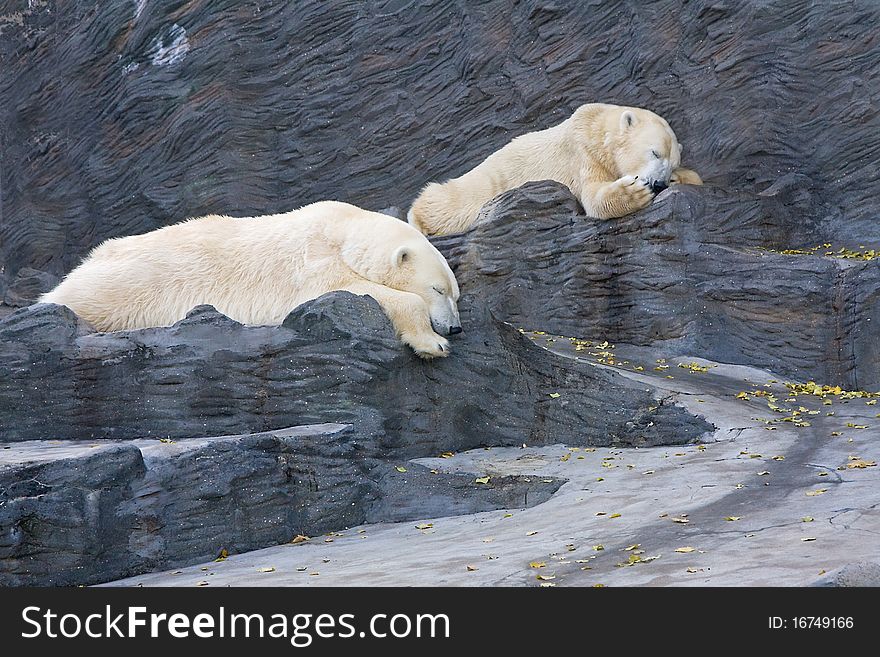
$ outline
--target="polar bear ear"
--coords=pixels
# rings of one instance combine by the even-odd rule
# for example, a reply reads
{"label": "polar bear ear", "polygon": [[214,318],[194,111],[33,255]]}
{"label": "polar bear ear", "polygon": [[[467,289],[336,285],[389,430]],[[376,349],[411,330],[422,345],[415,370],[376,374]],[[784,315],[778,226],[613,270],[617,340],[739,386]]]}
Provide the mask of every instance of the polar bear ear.
{"label": "polar bear ear", "polygon": [[635,125],[636,125],[637,121],[635,114],[631,110],[626,110],[621,114],[620,121],[620,130],[622,133],[626,131]]}
{"label": "polar bear ear", "polygon": [[392,263],[395,267],[399,267],[408,261],[411,257],[410,249],[406,246],[400,246],[393,252],[392,257]]}

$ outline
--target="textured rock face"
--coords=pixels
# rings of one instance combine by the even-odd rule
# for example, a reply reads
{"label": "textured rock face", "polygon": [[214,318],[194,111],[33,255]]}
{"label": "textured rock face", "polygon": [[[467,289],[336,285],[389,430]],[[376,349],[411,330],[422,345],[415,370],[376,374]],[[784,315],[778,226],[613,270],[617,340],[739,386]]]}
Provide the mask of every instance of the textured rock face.
{"label": "textured rock face", "polygon": [[[466,234],[434,240],[453,265],[461,287],[501,319],[526,328],[655,347],[659,356],[696,354],[718,361],[760,366],[794,378],[833,382],[851,388],[878,388],[880,379],[880,261],[825,257],[826,247],[814,254],[787,255],[763,249],[769,238],[777,243],[798,229],[799,213],[814,200],[797,179],[789,177],[764,194],[748,196],[719,189],[680,187],[663,192],[647,210],[609,222],[587,218],[567,189],[550,181],[531,183],[502,195],[484,208],[480,222]],[[822,226],[802,226],[817,244],[829,239]],[[778,235],[768,220],[776,217]]]}
{"label": "textured rock face", "polygon": [[433,363],[423,362],[397,341],[389,322],[374,300],[337,291],[299,307],[279,327],[244,327],[203,305],[174,327],[97,335],[65,307],[40,303],[0,320],[0,432],[5,440],[0,451],[0,585],[92,583],[211,558],[224,548],[234,553],[289,541],[296,533],[311,535],[363,523],[472,512],[508,506],[530,506],[548,498],[563,481],[499,476],[489,486],[459,473],[440,476],[419,465],[400,466],[409,459],[488,446],[529,444],[618,445],[678,444],[695,440],[713,426],[645,387],[613,373],[549,353],[465,300],[462,304],[466,332],[455,338],[453,356]]}
{"label": "textured rock face", "polygon": [[603,101],[649,107],[669,119],[685,147],[685,163],[734,195],[755,196],[786,174],[797,173],[815,193],[793,227],[771,214],[761,237],[765,246],[812,246],[816,229],[825,241],[859,244],[877,237],[873,164],[880,141],[880,92],[871,79],[880,64],[876,30],[880,7],[870,2],[841,6],[804,0],[717,3],[664,0],[648,4],[519,2],[451,3],[392,0],[365,3],[302,1],[179,3],[175,2],[65,3],[17,0],[0,15],[0,129],[3,139],[0,265],[9,285],[7,300],[20,305],[33,300],[34,278],[25,268],[47,273],[43,285],[71,270],[88,249],[108,237],[143,232],[188,217],[217,211],[243,216],[283,210],[332,197],[374,208],[406,206],[425,182],[462,173],[517,135],[558,123],[582,102]]}
{"label": "textured rock face", "polygon": [[176,438],[257,432],[299,424],[338,422],[353,424],[361,431],[383,433],[382,447],[402,458],[433,455],[442,450],[458,451],[490,444],[555,443],[643,445],[694,440],[709,426],[616,374],[547,354],[516,331],[462,300],[464,331],[453,343],[453,357],[425,363],[398,342],[385,315],[373,299],[337,292],[299,306],[280,327],[245,327],[204,306],[173,327],[106,334],[92,333],[66,308],[49,304],[23,309],[0,322],[0,431],[6,440],[128,438],[143,437]]}

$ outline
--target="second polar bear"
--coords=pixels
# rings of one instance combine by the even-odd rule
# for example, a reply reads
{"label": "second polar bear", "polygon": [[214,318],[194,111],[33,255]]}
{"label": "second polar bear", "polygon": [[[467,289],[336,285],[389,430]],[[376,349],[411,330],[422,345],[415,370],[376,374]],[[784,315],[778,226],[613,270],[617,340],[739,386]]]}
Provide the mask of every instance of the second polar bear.
{"label": "second polar bear", "polygon": [[429,183],[414,202],[408,214],[408,221],[426,235],[445,235],[464,231],[474,223],[482,206],[500,193],[534,180],[554,180],[567,186],[579,199],[588,215],[603,219],[620,217],[646,207],[657,193],[671,184],[703,184],[697,172],[679,167],[682,148],[667,121],[646,109],[605,104],[586,104],[579,107],[569,119],[554,127],[520,136],[460,177],[441,183]]}
{"label": "second polar bear", "polygon": [[400,339],[423,358],[447,356],[450,347],[445,336],[461,332],[457,301],[460,295],[457,282],[444,257],[420,232],[402,221],[340,202],[324,201],[283,214],[246,218],[213,215],[190,220],[140,235],[108,240],[99,246],[53,290],[41,297],[40,302],[66,305],[102,332],[170,325],[181,319],[195,306],[208,303],[231,318],[248,325],[280,324],[294,307],[330,291],[341,290],[373,297],[391,320]]}

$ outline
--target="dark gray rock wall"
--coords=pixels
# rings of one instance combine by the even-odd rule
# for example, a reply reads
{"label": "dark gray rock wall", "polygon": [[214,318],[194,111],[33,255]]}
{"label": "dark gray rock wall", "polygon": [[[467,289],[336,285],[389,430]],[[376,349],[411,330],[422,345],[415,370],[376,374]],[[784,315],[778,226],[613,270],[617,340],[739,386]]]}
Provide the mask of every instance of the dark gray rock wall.
{"label": "dark gray rock wall", "polygon": [[451,263],[461,286],[498,317],[520,327],[579,337],[655,347],[658,356],[697,355],[724,362],[754,365],[802,380],[810,379],[857,388],[880,388],[880,261],[824,257],[824,247],[815,255],[788,255],[763,249],[769,230],[767,216],[787,219],[788,226],[779,226],[777,239],[796,230],[798,202],[783,214],[792,186],[781,185],[771,192],[749,198],[720,189],[681,187],[666,191],[646,210],[614,221],[599,221],[586,217],[569,190],[555,182],[534,182],[501,195],[483,209],[480,222],[466,234],[433,240]]}
{"label": "dark gray rock wall", "polygon": [[91,333],[68,309],[46,303],[22,309],[0,322],[0,432],[6,441],[154,437],[179,438],[265,431],[298,424],[337,422],[355,424],[361,432],[382,432],[382,449],[393,450],[399,458],[412,458],[488,445],[573,443],[640,445],[691,441],[709,427],[682,409],[656,400],[653,393],[617,375],[549,354],[465,299],[462,303],[465,332],[455,338],[451,357],[425,363],[398,341],[385,315],[374,300],[337,291],[296,308],[280,327],[245,327],[204,306],[173,327],[103,334]]}
{"label": "dark gray rock wall", "polygon": [[685,161],[712,183],[744,198],[753,198],[784,175],[797,174],[816,191],[791,230],[786,217],[766,216],[767,231],[754,237],[769,246],[805,246],[820,241],[877,242],[874,155],[880,145],[880,86],[875,85],[880,56],[876,31],[880,9],[875,3],[828,3],[803,0],[708,2],[665,0],[650,3],[548,2],[544,0],[471,2],[380,0],[362,3],[307,0],[300,2],[226,0],[184,3],[177,0],[107,3],[12,0],[0,13],[0,259],[9,304],[23,305],[73,267],[89,249],[107,237],[137,233],[204,213],[262,214],[332,197],[375,208],[406,205],[427,181],[460,174],[517,135],[558,123],[582,102],[605,101],[650,107],[670,120],[685,148]]}

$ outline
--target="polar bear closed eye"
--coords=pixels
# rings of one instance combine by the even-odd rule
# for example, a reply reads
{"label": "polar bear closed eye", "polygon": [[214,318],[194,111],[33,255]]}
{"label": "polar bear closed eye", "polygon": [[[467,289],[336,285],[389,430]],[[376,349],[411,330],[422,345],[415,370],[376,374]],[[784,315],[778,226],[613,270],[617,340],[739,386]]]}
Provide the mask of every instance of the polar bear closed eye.
{"label": "polar bear closed eye", "polygon": [[40,302],[66,305],[102,332],[172,325],[196,305],[209,304],[236,321],[251,325],[279,325],[293,308],[330,291],[343,290],[374,297],[389,318],[401,340],[424,358],[443,357],[450,352],[446,337],[462,331],[457,306],[459,287],[444,257],[420,232],[400,220],[343,203],[324,201],[284,214],[245,218],[213,215],[190,220],[140,235],[108,240],[99,246],[53,290],[40,298]]}
{"label": "polar bear closed eye", "polygon": [[578,108],[569,119],[554,127],[520,136],[460,177],[445,182],[428,184],[414,202],[408,214],[408,221],[427,235],[444,235],[464,231],[473,224],[482,206],[500,193],[534,180],[554,180],[567,186],[579,199],[590,216],[605,219],[620,217],[646,207],[655,195],[671,184],[703,184],[696,172],[680,167],[682,148],[668,123],[656,114],[644,109],[603,104],[586,104]]}

